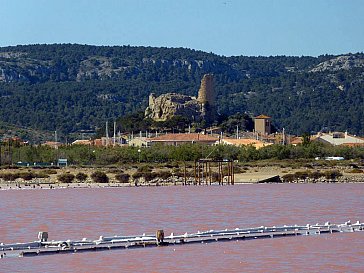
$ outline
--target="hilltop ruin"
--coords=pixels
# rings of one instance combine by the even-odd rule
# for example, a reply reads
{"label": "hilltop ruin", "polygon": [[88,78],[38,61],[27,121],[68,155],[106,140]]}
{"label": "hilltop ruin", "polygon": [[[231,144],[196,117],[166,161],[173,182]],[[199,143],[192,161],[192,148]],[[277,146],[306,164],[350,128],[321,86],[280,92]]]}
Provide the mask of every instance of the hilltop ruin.
{"label": "hilltop ruin", "polygon": [[202,79],[197,98],[190,96],[174,93],[167,93],[157,97],[152,92],[149,96],[149,105],[145,111],[145,117],[150,118],[156,121],[165,121],[175,116],[182,116],[187,118],[191,121],[211,123],[217,118],[216,101],[216,97],[214,87],[214,80],[212,74],[205,74]]}

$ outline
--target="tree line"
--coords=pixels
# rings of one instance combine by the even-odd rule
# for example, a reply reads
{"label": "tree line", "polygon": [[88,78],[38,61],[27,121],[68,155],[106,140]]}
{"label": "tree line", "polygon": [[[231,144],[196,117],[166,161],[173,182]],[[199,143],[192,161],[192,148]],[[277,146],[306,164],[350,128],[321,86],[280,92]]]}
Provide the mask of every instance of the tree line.
{"label": "tree line", "polygon": [[178,146],[156,145],[147,148],[129,147],[97,147],[81,145],[62,146],[58,149],[42,146],[33,146],[13,147],[10,152],[11,156],[2,147],[1,152],[1,165],[5,166],[21,162],[27,162],[32,163],[36,162],[51,163],[56,165],[58,158],[66,158],[69,164],[83,166],[100,166],[142,163],[152,163],[191,162],[208,156],[213,159],[220,159],[237,160],[240,162],[250,162],[260,160],[308,159],[321,158],[329,156],[341,156],[348,160],[351,159],[364,159],[364,147],[333,146],[315,142],[311,142],[306,145],[272,145],[257,149],[251,145],[247,146],[236,147],[231,145],[225,145],[209,146],[197,144],[186,144]]}

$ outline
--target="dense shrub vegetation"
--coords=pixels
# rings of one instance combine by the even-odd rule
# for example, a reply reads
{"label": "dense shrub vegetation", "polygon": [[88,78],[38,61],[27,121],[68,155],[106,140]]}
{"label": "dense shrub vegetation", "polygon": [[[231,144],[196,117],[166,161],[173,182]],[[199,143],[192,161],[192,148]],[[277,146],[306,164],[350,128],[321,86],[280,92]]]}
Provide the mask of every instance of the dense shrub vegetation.
{"label": "dense shrub vegetation", "polygon": [[19,178],[20,178],[27,181],[30,180],[32,180],[34,178],[48,178],[49,176],[49,175],[43,172],[34,172],[31,171],[27,172],[6,172],[0,173],[0,178],[1,178],[6,181],[14,181]]}
{"label": "dense shrub vegetation", "polygon": [[[356,134],[364,134],[363,82],[364,78],[363,67],[353,67],[349,69],[310,71],[318,64],[336,57],[328,55],[316,57],[290,57],[286,56],[256,57],[235,56],[226,57],[194,50],[179,48],[163,48],[120,46],[96,46],[61,44],[57,45],[33,45],[0,48],[0,52],[11,52],[10,57],[0,56],[0,68],[6,80],[0,83],[0,120],[19,126],[26,126],[39,129],[58,131],[61,138],[65,139],[68,133],[80,130],[92,129],[103,124],[105,120],[113,120],[146,107],[149,93],[158,94],[173,92],[196,96],[203,73],[214,73],[219,111],[222,115],[230,115],[247,112],[253,115],[264,113],[272,117],[277,128],[285,128],[286,132],[300,134],[304,132],[318,131],[325,127],[332,130],[349,131]],[[118,130],[139,130],[143,127],[125,119],[118,123]],[[362,53],[349,55],[352,60],[364,58]],[[246,128],[252,125],[246,122]]]}
{"label": "dense shrub vegetation", "polygon": [[299,180],[311,179],[316,180],[322,178],[324,178],[328,180],[333,180],[343,175],[342,174],[341,172],[337,170],[326,170],[328,171],[321,172],[317,171],[313,172],[308,171],[306,172],[299,171],[301,172],[296,172],[292,174],[286,174],[282,176],[283,181],[286,182],[291,182]]}
{"label": "dense shrub vegetation", "polygon": [[79,182],[83,182],[87,179],[88,175],[84,173],[80,172],[78,173],[77,173],[75,177]]}
{"label": "dense shrub vegetation", "polygon": [[128,174],[123,173],[119,173],[115,175],[116,180],[121,183],[129,183],[129,181],[130,175]]}
{"label": "dense shrub vegetation", "polygon": [[63,173],[65,174],[61,174],[57,176],[58,181],[62,183],[72,183],[74,181],[75,177],[75,175],[68,173]]}
{"label": "dense shrub vegetation", "polygon": [[[316,156],[322,158],[328,156],[341,156],[347,159],[364,159],[364,147],[351,147],[326,145],[316,142],[312,142],[307,145],[300,145],[296,146],[286,145],[272,145],[257,149],[252,146],[246,146],[238,147],[227,145],[210,146],[195,144],[187,144],[179,146],[169,146],[157,145],[147,148],[142,148],[140,154],[137,147],[111,147],[105,148],[93,147],[94,152],[90,152],[90,147],[80,145],[60,147],[58,150],[42,146],[36,146],[14,147],[12,150],[13,154],[17,156],[17,161],[28,162],[42,162],[55,163],[59,155],[68,159],[68,164],[79,165],[97,165],[101,166],[106,165],[130,163],[139,163],[139,158],[141,163],[164,163],[164,166],[181,171],[177,169],[179,162],[193,161],[208,156],[215,159],[224,159],[237,160],[241,162],[248,162],[258,160],[263,160],[276,159],[280,160],[287,159],[314,159]],[[143,173],[152,171],[152,167],[144,164],[138,171]],[[54,174],[58,170],[50,169],[41,170],[45,175]],[[4,153],[1,160],[4,165]],[[236,172],[243,171],[237,169]],[[115,170],[116,174],[120,170]]]}
{"label": "dense shrub vegetation", "polygon": [[106,173],[101,171],[97,171],[91,174],[91,180],[92,178],[93,182],[98,183],[107,183],[109,182],[109,178],[106,174]]}

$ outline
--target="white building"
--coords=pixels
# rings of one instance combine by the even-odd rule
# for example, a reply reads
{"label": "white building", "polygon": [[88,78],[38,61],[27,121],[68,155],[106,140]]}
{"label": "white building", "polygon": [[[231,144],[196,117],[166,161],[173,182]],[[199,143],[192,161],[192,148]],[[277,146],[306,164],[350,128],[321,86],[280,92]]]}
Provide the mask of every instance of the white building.
{"label": "white building", "polygon": [[345,133],[341,132],[334,132],[330,133],[319,133],[316,140],[319,141],[337,146],[338,145],[357,145],[364,144],[364,139],[356,136],[350,135],[346,132]]}

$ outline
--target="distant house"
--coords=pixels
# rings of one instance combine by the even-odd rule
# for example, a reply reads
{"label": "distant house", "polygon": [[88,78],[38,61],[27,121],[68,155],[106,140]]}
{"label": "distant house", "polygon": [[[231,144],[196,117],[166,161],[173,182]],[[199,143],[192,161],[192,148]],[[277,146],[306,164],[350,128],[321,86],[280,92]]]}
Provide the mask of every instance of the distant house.
{"label": "distant house", "polygon": [[113,137],[108,137],[110,138],[103,137],[99,139],[89,140],[75,140],[73,143],[72,141],[72,145],[84,145],[103,146],[120,146],[126,144],[126,139],[123,137],[119,136],[114,139]]}
{"label": "distant house", "polygon": [[271,134],[271,117],[264,115],[260,115],[254,118],[254,126],[255,132],[263,135],[267,135]]}
{"label": "distant house", "polygon": [[48,141],[40,145],[42,146],[46,146],[57,149],[62,145],[64,144],[60,142],[50,141]]}
{"label": "distant house", "polygon": [[149,147],[150,145],[150,140],[145,137],[137,137],[135,138],[134,138],[130,140],[129,140],[128,144],[129,146],[140,147]]}
{"label": "distant house", "polygon": [[267,143],[259,140],[253,139],[239,139],[225,138],[221,140],[221,143],[224,144],[238,146],[246,146],[250,145],[258,149],[269,145],[272,145],[272,143]]}
{"label": "distant house", "polygon": [[16,137],[10,137],[1,139],[1,142],[6,143],[10,143],[17,144],[21,146],[24,146],[29,144],[29,142],[27,141],[22,140],[20,137],[14,136]]}
{"label": "distant house", "polygon": [[355,146],[362,145],[364,144],[364,140],[363,138],[351,135],[346,132],[334,132],[330,133],[319,133],[317,136],[316,140],[325,143],[337,146],[338,145]]}
{"label": "distant house", "polygon": [[[301,145],[303,142],[303,138],[300,136],[296,136],[298,137],[294,137],[289,141],[289,145],[290,144],[294,146]],[[310,141],[312,142],[317,140],[318,136],[317,135],[313,135],[310,137]]]}
{"label": "distant house", "polygon": [[76,140],[72,142],[72,145],[93,145],[93,141],[89,140]]}
{"label": "distant house", "polygon": [[161,135],[157,137],[149,138],[147,140],[149,143],[149,145],[153,145],[158,143],[166,145],[171,145],[176,146],[184,144],[193,143],[197,143],[209,145],[213,145],[217,143],[219,140],[219,138],[214,136],[197,133],[178,133],[176,134],[169,134]]}

